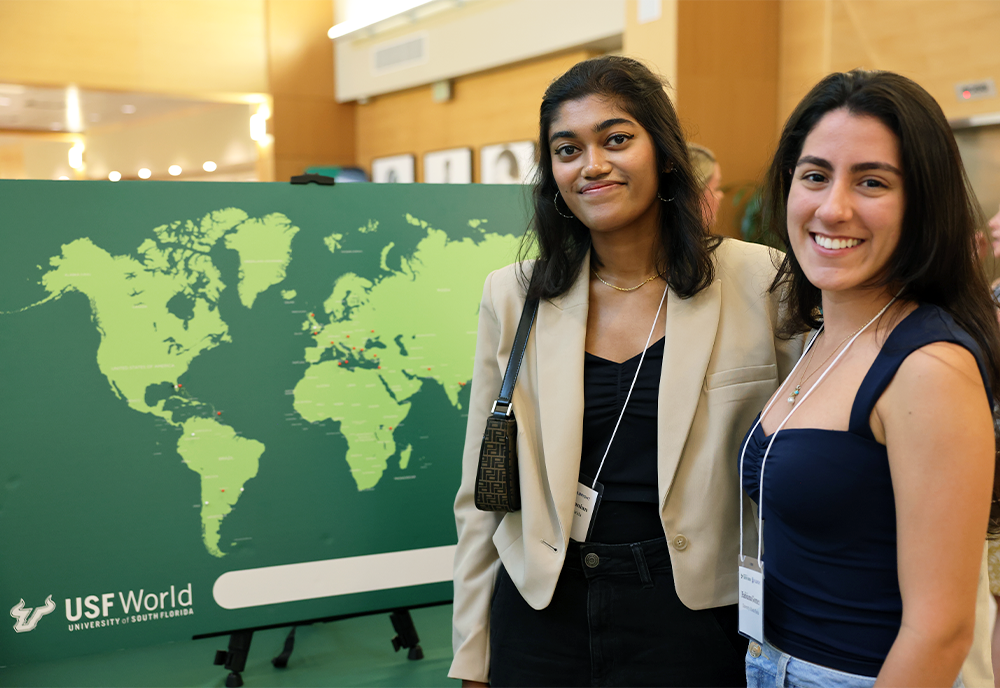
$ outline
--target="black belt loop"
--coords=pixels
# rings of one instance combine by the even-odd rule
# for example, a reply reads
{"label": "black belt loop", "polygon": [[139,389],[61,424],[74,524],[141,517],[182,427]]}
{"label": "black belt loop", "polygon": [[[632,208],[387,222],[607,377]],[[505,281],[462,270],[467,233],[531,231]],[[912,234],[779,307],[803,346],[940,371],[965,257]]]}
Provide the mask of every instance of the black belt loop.
{"label": "black belt loop", "polygon": [[653,588],[654,584],[647,566],[645,557],[641,543],[632,543],[630,546],[635,559],[641,581],[644,589]]}

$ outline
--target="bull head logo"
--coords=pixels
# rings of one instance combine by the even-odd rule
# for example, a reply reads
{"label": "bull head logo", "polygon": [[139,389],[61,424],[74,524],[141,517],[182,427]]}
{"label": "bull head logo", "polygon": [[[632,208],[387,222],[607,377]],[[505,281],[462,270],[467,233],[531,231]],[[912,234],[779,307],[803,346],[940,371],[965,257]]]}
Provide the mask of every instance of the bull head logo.
{"label": "bull head logo", "polygon": [[14,626],[14,630],[19,633],[28,632],[34,630],[41,618],[55,610],[56,606],[50,594],[46,599],[44,606],[36,608],[25,607],[23,598],[10,611],[10,616],[18,620]]}

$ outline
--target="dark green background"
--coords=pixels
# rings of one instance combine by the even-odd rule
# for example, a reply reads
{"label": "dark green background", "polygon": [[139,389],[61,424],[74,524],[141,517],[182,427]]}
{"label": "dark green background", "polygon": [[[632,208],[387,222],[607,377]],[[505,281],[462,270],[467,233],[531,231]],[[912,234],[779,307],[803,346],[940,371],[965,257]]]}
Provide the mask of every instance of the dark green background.
{"label": "dark green background", "polygon": [[[226,284],[218,306],[233,341],[200,354],[180,381],[189,395],[225,412],[225,424],[266,445],[259,471],[221,527],[222,560],[210,556],[203,545],[199,509],[200,477],[182,465],[175,449],[180,429],[134,410],[115,397],[95,361],[99,338],[86,296],[77,292],[20,313],[0,317],[0,604],[9,622],[0,631],[0,666],[160,642],[210,633],[447,600],[452,586],[446,583],[230,611],[217,607],[211,595],[212,584],[224,571],[454,544],[452,501],[458,485],[465,420],[436,382],[425,382],[394,437],[399,448],[412,443],[411,467],[429,463],[418,480],[394,481],[399,472],[397,455],[374,490],[359,493],[344,460],[344,438],[327,434],[337,423],[290,428],[293,397],[285,394],[302,377],[301,357],[308,338],[301,336],[302,316],[291,314],[279,291],[296,289],[296,304],[320,315],[336,278],[347,271],[371,278],[379,273],[380,249],[393,240],[393,256],[410,253],[427,233],[404,222],[407,212],[456,239],[482,236],[467,221],[486,218],[488,232],[521,235],[526,223],[527,196],[521,187],[346,184],[330,187],[234,183],[0,181],[0,313],[19,309],[48,296],[38,282],[64,244],[84,236],[113,255],[132,255],[157,226],[179,220],[197,221],[211,211],[236,206],[253,218],[280,211],[298,227],[286,280],[261,294],[250,311],[240,304],[237,292],[238,255],[218,242],[211,255]],[[193,583],[195,615],[134,625],[68,632],[63,599],[115,592],[133,590],[160,591]],[[16,634],[7,611],[23,597],[27,606],[40,606],[50,593],[59,606],[30,633]],[[344,234],[343,249],[362,249],[362,254],[330,253],[321,240],[333,232]],[[452,288],[481,291],[483,275]],[[380,223],[376,233],[357,233],[370,219]],[[230,542],[245,535],[253,539],[232,549]]]}

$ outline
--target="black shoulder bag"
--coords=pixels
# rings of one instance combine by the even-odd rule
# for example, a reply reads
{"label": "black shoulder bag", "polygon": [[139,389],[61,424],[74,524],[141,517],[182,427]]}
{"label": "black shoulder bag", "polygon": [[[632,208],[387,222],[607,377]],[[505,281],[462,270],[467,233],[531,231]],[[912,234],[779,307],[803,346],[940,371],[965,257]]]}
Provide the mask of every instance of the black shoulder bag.
{"label": "black shoulder bag", "polygon": [[518,511],[521,507],[520,489],[516,443],[517,437],[517,428],[512,405],[512,395],[532,324],[538,309],[539,299],[526,299],[499,395],[494,404],[487,420],[481,448],[477,472],[474,499],[477,509],[485,511]]}

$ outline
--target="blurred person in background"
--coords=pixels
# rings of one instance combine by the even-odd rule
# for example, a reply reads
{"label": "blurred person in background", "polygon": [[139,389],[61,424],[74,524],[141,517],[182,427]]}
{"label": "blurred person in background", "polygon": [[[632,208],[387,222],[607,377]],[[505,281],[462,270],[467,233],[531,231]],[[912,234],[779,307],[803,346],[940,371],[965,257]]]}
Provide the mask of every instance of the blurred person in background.
{"label": "blurred person in background", "polygon": [[699,185],[703,192],[703,214],[706,230],[710,232],[715,223],[724,193],[721,188],[721,168],[713,152],[709,149],[701,145],[688,142],[688,150],[692,165]]}

